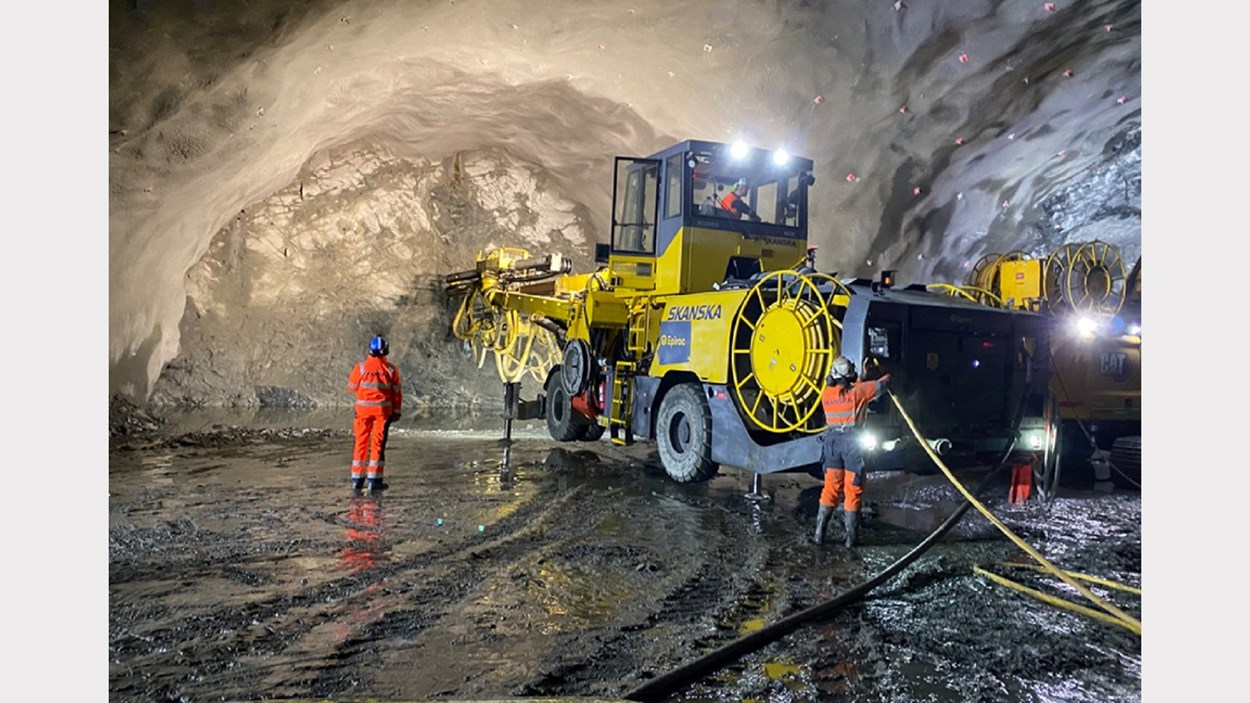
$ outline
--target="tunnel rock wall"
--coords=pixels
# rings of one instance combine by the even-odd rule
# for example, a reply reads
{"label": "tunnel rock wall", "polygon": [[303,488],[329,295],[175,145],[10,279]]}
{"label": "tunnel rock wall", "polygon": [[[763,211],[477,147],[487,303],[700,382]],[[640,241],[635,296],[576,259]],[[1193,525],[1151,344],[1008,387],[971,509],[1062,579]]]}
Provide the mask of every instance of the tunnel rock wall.
{"label": "tunnel rock wall", "polygon": [[442,276],[452,270],[471,269],[477,251],[507,244],[538,252],[561,251],[582,264],[590,260],[597,233],[579,214],[580,208],[559,196],[536,168],[498,150],[460,154],[440,162],[406,159],[383,147],[359,144],[318,153],[291,185],[241,212],[214,237],[205,256],[186,274],[187,309],[180,326],[181,352],[163,368],[150,397],[151,404],[206,406],[320,406],[348,404],[353,399],[344,389],[346,375],[376,332],[385,335],[391,344],[391,360],[404,372],[407,407],[469,407],[497,402],[501,389],[491,363],[479,370],[449,333],[453,304],[442,291]]}
{"label": "tunnel rock wall", "polygon": [[[544,185],[531,191],[514,168],[464,212],[487,213],[503,229],[527,231],[589,249],[593,237],[607,241],[613,155],[645,155],[680,139],[744,140],[814,158],[817,180],[811,195],[811,233],[821,270],[865,276],[896,268],[901,282],[958,281],[982,254],[1020,249],[1045,253],[1061,243],[1105,235],[1140,251],[1140,146],[1108,149],[1140,139],[1141,1],[1101,0],[1069,4],[955,0],[940,3],[782,2],[701,3],[671,1],[535,3],[490,0],[438,1],[170,2],[114,3],[110,15],[109,220],[110,392],[162,402],[261,402],[255,388],[279,388],[262,396],[302,403],[329,397],[325,381],[259,371],[267,338],[256,312],[222,312],[233,303],[272,306],[271,289],[294,297],[294,283],[276,284],[279,269],[256,273],[258,285],[204,294],[202,263],[210,250],[227,267],[223,230],[237,229],[235,249],[270,250],[297,233],[238,228],[278,192],[291,199],[316,155],[354,144],[377,144],[397,158],[451,168],[456,154],[507,153]],[[369,205],[345,204],[339,215],[357,235],[387,242],[385,196]],[[221,360],[202,327],[209,317],[248,329],[252,352]],[[432,185],[420,210],[432,228],[465,214]],[[298,304],[323,316],[347,309],[304,290]],[[443,272],[464,268],[466,251],[438,251]],[[370,297],[398,296],[398,285],[377,283]],[[334,341],[316,369],[351,347]],[[328,213],[309,237],[332,237]],[[486,180],[497,169],[483,162],[471,176]],[[286,254],[310,266],[307,245]]]}

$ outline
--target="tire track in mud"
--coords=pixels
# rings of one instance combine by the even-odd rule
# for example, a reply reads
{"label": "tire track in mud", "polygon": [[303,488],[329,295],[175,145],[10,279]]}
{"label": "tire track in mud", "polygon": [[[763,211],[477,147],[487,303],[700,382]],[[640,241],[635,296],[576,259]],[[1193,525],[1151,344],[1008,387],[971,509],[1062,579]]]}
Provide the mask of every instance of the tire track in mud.
{"label": "tire track in mud", "polygon": [[[608,630],[575,634],[559,651],[560,657],[539,676],[512,691],[517,696],[621,696],[639,685],[828,597],[816,584],[824,579],[841,583],[857,579],[862,563],[837,551],[815,552],[804,531],[787,519],[745,543],[733,541],[732,533],[745,529],[750,517],[720,505],[705,506],[725,511],[724,540],[675,586],[643,621]],[[780,691],[788,695],[802,695],[794,686],[801,686],[818,699],[822,695],[815,665],[823,663],[827,674],[835,669],[827,646],[834,643],[826,632],[816,645],[813,641],[775,643],[691,684],[686,693],[711,700],[766,700]],[[765,663],[807,666],[810,672],[784,686],[765,672]],[[835,630],[843,640],[842,654],[856,646],[849,632],[855,625],[844,620]],[[834,672],[835,686],[842,675]]]}
{"label": "tire track in mud", "polygon": [[[619,695],[629,688],[737,637],[744,613],[758,613],[767,588],[756,575],[768,570],[771,552],[764,541],[735,542],[731,535],[746,533],[748,517],[714,503],[712,513],[722,513],[721,540],[697,562],[683,564],[682,573],[642,620],[610,628],[601,628],[588,632],[569,633],[553,650],[539,677],[523,682],[514,689],[513,696],[535,696]],[[681,500],[707,511],[706,500]]]}
{"label": "tire track in mud", "polygon": [[[506,556],[528,549],[537,532],[553,528],[558,532],[575,529],[558,518],[560,511],[578,500],[585,491],[581,485],[558,495],[555,484],[543,487],[511,515],[496,524],[496,530],[510,536],[500,539],[468,537],[397,562],[382,564],[366,572],[350,574],[289,595],[278,596],[239,607],[220,607],[186,618],[174,626],[153,628],[142,637],[111,623],[110,661],[128,661],[130,670],[143,669],[144,655],[178,652],[178,670],[188,673],[184,680],[194,679],[194,689],[224,684],[258,692],[266,689],[257,685],[274,670],[290,662],[267,662],[345,609],[353,596],[387,583],[403,580],[404,573],[419,572],[444,563],[462,564],[414,592],[403,586],[381,588],[389,594],[418,602],[418,621],[438,619],[446,604],[468,593],[491,567],[496,553]],[[344,642],[334,660],[351,662],[353,648],[362,646],[374,637]],[[161,579],[185,582],[189,579],[155,566],[149,569],[136,568],[130,573],[160,575]],[[260,661],[260,666],[246,665],[242,671],[222,661],[222,656]],[[161,617],[163,608],[136,605],[134,613],[149,618]],[[383,638],[407,625],[377,631]],[[215,533],[191,531],[182,536],[204,537]],[[177,682],[148,682],[152,685],[176,686]],[[110,610],[123,608],[126,604],[114,602]],[[234,643],[225,644],[221,638],[233,636]],[[257,624],[281,621],[278,627]],[[195,574],[204,572],[197,562]],[[110,578],[111,587],[122,582]]]}
{"label": "tire track in mud", "polygon": [[[375,644],[380,641],[397,640],[412,640],[436,626],[448,613],[456,611],[482,585],[532,554],[546,550],[553,544],[564,544],[593,529],[596,524],[567,518],[589,512],[593,514],[606,497],[592,493],[587,486],[581,484],[547,503],[547,508],[535,518],[519,514],[512,516],[501,529],[510,536],[490,541],[480,546],[467,546],[424,562],[447,560],[447,570],[419,588],[403,593],[407,608],[386,612],[374,622],[364,627],[359,634],[340,643],[331,656],[331,662],[317,670],[314,679],[299,682],[315,696],[330,696],[351,691],[356,682],[347,674],[364,670],[376,663]],[[531,523],[512,531],[509,525],[527,521]],[[405,571],[416,564],[404,564],[397,572]]]}

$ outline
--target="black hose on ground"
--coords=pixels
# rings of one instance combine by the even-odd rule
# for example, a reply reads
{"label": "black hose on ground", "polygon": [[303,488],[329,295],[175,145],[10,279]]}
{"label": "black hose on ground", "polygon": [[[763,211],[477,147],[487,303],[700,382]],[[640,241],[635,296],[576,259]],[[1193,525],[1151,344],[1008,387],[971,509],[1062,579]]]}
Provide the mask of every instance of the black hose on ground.
{"label": "black hose on ground", "polygon": [[[951,515],[917,546],[874,577],[829,600],[784,618],[760,630],[728,644],[676,669],[655,678],[625,694],[625,700],[653,703],[664,700],[673,693],[701,679],[711,673],[789,634],[803,626],[857,601],[913,563],[953,528],[972,505],[971,501],[965,500]],[[1007,445],[1000,459],[973,492],[978,498],[1010,456],[1015,447],[1015,437]],[[1026,393],[1021,402],[1015,421],[1017,438],[1027,399]]]}

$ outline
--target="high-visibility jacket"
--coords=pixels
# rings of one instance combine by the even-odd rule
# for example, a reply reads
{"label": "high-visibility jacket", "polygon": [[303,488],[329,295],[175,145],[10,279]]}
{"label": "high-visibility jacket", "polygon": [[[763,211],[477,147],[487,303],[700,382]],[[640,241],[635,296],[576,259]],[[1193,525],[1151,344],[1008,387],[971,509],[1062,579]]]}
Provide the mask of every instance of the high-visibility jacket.
{"label": "high-visibility jacket", "polygon": [[889,373],[874,381],[856,381],[845,393],[840,386],[827,386],[822,393],[821,403],[824,410],[827,425],[840,429],[848,429],[862,424],[868,404],[880,396],[888,386]]}
{"label": "high-visibility jacket", "polygon": [[385,357],[369,356],[363,361],[355,365],[349,375],[347,389],[356,395],[355,407],[358,413],[364,412],[386,416],[401,413],[403,399],[400,372],[396,366],[387,362]]}
{"label": "high-visibility jacket", "polygon": [[741,215],[735,208],[735,202],[741,199],[735,191],[731,190],[728,194],[723,197],[720,202],[720,207],[736,216]]}

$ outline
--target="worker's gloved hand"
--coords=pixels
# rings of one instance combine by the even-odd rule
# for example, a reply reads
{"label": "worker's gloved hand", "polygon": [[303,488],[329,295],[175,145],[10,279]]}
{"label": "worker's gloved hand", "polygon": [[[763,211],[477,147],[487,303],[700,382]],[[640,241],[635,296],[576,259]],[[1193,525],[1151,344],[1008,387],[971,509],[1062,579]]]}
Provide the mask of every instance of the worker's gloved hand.
{"label": "worker's gloved hand", "polygon": [[756,214],[752,213],[748,216],[750,221],[755,222],[760,222],[761,218]]}
{"label": "worker's gloved hand", "polygon": [[866,376],[873,378],[879,377],[886,372],[879,358],[875,355],[869,355],[864,359],[863,366]]}

